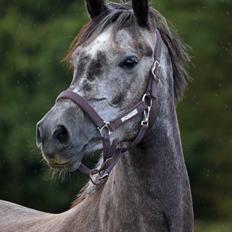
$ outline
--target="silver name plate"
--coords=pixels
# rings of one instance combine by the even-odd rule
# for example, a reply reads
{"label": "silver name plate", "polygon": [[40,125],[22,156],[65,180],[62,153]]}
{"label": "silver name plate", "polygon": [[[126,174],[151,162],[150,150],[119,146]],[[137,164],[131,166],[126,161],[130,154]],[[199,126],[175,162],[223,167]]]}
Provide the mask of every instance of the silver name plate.
{"label": "silver name plate", "polygon": [[139,112],[137,111],[139,110],[135,109],[129,113],[123,117],[122,116],[121,121],[122,123],[128,120],[134,116]]}

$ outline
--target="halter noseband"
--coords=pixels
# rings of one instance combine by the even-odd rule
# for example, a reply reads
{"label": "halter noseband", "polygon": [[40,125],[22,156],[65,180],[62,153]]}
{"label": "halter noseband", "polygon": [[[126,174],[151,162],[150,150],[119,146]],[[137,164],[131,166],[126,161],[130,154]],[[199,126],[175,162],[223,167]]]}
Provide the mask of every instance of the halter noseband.
{"label": "halter noseband", "polygon": [[[56,100],[57,101],[61,99],[69,99],[81,108],[89,117],[96,126],[101,136],[103,145],[103,163],[99,169],[90,169],[83,164],[80,165],[79,170],[83,173],[89,175],[91,181],[95,184],[100,184],[102,180],[108,177],[113,168],[117,163],[124,152],[136,146],[143,138],[148,127],[150,118],[150,114],[152,106],[153,100],[155,100],[157,96],[157,87],[159,80],[160,65],[161,49],[161,36],[158,30],[156,30],[156,45],[154,55],[154,62],[151,68],[148,81],[146,90],[141,100],[136,104],[128,110],[123,113],[114,119],[108,122],[101,118],[97,112],[90,105],[83,97],[76,93],[70,88],[60,93]],[[110,142],[110,134],[126,122],[131,119],[135,116],[143,113],[143,117],[139,131],[136,137],[128,147],[123,147],[121,142],[117,138]],[[101,175],[97,182],[93,181],[93,176],[97,174]]]}

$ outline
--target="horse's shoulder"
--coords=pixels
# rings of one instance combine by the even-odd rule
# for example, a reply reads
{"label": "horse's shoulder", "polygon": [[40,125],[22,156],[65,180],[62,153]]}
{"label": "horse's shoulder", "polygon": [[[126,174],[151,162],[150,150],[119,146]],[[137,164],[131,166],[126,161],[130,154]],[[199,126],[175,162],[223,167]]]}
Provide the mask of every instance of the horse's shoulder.
{"label": "horse's shoulder", "polygon": [[18,216],[23,214],[38,215],[44,214],[43,212],[29,208],[16,204],[11,202],[0,200],[0,215],[2,216],[6,215],[5,216],[10,213],[11,214],[15,214],[15,212]]}
{"label": "horse's shoulder", "polygon": [[0,231],[3,232],[14,232],[12,231],[24,232],[28,231],[29,232],[35,231],[39,231],[39,229],[43,223],[43,222],[47,222],[49,217],[50,217],[50,214],[29,208],[13,203],[6,201],[4,201],[0,200]]}

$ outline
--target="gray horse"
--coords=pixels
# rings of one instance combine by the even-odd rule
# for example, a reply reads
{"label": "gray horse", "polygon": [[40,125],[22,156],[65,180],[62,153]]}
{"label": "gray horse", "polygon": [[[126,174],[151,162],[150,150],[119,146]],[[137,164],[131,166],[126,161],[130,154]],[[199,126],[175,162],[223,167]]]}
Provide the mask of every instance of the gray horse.
{"label": "gray horse", "polygon": [[[189,181],[183,156],[176,112],[176,106],[182,95],[187,83],[187,73],[185,68],[189,61],[185,46],[167,24],[164,18],[156,11],[150,8],[147,1],[133,0],[131,5],[127,3],[115,4],[117,3],[106,4],[101,0],[87,0],[87,7],[92,20],[85,26],[75,40],[66,58],[72,64],[74,72],[70,88],[74,94],[82,97],[88,104],[105,122],[109,122],[129,109],[143,98],[154,63],[155,49],[159,44],[160,49],[158,82],[156,88],[156,96],[152,102],[150,111],[144,110],[143,114],[129,113],[124,117],[120,126],[114,130],[110,136],[110,144],[117,138],[125,146],[129,146],[140,131],[144,116],[150,116],[146,122],[147,130],[138,143],[130,149],[125,150],[106,177],[96,185],[90,181],[78,196],[71,209],[61,214],[52,214],[38,211],[0,200],[0,232],[7,232],[63,232],[67,231],[90,232],[155,232],[193,232],[193,215],[191,195]],[[41,150],[44,158],[52,168],[71,172],[81,168],[84,157],[103,149],[102,140],[102,135],[85,110],[68,97],[59,100],[37,125],[37,144]],[[105,123],[105,130],[104,134],[108,135],[110,130]],[[102,167],[102,157],[96,167]],[[158,40],[156,30],[162,37]]]}

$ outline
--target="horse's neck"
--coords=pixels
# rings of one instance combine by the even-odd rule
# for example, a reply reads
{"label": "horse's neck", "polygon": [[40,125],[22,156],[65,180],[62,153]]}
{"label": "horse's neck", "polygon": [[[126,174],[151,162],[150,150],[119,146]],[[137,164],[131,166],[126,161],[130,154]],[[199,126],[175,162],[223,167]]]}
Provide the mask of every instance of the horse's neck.
{"label": "horse's neck", "polygon": [[100,218],[103,225],[110,229],[109,231],[120,231],[112,228],[119,228],[123,231],[191,231],[192,225],[192,208],[191,197],[188,178],[182,154],[182,150],[179,138],[178,124],[170,125],[163,121],[158,123],[153,129],[151,136],[153,141],[152,145],[144,144],[144,148],[136,149],[129,154],[126,154],[119,162],[105,186],[101,195],[100,206]]}
{"label": "horse's neck", "polygon": [[192,231],[193,219],[191,196],[189,182],[183,156],[176,113],[172,94],[172,77],[168,76],[173,74],[170,70],[170,59],[169,61],[163,53],[162,63],[162,78],[164,78],[157,105],[156,110],[157,115],[153,126],[141,146],[128,153],[122,158],[113,171],[105,186],[101,195],[100,202],[99,217],[101,221],[101,225],[109,229],[104,231],[178,231],[188,232]]}

